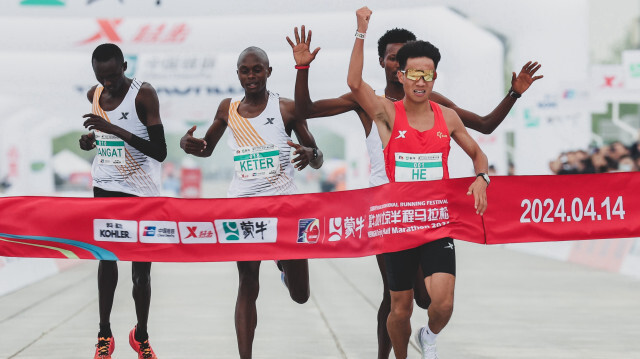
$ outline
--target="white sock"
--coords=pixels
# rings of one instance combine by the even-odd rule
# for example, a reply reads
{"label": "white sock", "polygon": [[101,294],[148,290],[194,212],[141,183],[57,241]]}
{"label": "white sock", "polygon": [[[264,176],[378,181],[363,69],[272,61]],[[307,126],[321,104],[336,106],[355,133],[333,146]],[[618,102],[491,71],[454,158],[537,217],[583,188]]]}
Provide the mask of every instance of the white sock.
{"label": "white sock", "polygon": [[422,332],[422,340],[431,345],[435,344],[436,339],[438,335],[432,332],[427,324]]}

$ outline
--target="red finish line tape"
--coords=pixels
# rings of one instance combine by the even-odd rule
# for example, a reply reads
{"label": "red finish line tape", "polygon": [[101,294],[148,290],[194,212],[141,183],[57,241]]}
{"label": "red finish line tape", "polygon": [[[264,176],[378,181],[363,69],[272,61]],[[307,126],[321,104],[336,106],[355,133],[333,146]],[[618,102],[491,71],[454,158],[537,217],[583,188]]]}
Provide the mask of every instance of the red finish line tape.
{"label": "red finish line tape", "polygon": [[590,175],[494,177],[488,191],[488,209],[483,217],[476,215],[472,197],[465,194],[473,179],[465,178],[423,183],[393,183],[378,187],[352,191],[284,196],[224,199],[116,198],[0,197],[0,256],[71,258],[165,262],[228,261],[315,258],[359,257],[402,250],[444,237],[450,237],[475,243],[490,244],[636,237],[640,235],[640,198],[634,192],[640,185],[640,175],[635,173]]}

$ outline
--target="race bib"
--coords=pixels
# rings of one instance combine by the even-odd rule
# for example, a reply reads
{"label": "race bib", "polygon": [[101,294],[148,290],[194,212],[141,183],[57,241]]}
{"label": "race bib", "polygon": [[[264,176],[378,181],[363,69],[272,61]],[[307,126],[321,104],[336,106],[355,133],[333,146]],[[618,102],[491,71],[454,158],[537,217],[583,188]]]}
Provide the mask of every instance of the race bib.
{"label": "race bib", "polygon": [[280,169],[279,148],[273,144],[267,144],[262,146],[250,147],[252,146],[238,148],[234,154],[234,167],[238,177],[244,180],[274,176],[280,174]]}
{"label": "race bib", "polygon": [[395,178],[396,182],[409,182],[424,181],[439,180],[443,178],[443,174],[442,153],[419,154],[403,153],[396,152],[395,155]]}
{"label": "race bib", "polygon": [[126,159],[125,142],[121,139],[114,135],[103,133],[98,131],[94,131],[95,137],[95,142],[97,150],[97,157],[100,164],[105,165],[125,165]]}

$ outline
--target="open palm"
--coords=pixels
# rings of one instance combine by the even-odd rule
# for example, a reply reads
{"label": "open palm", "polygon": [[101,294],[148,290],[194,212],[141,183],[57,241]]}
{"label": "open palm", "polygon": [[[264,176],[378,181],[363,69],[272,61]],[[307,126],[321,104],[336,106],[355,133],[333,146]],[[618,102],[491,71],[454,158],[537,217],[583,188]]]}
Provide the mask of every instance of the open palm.
{"label": "open palm", "polygon": [[315,58],[320,49],[319,47],[312,52],[310,52],[310,45],[312,34],[310,29],[307,36],[304,25],[302,24],[300,34],[297,27],[294,28],[294,32],[296,43],[294,44],[292,40],[287,36],[286,38],[293,51],[294,60],[298,66],[305,66],[310,64]]}

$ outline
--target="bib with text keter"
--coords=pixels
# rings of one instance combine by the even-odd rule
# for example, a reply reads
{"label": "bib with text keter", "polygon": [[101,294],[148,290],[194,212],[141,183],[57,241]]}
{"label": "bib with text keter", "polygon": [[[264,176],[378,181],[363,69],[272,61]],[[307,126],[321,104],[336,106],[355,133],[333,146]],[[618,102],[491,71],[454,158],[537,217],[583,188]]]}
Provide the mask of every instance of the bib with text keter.
{"label": "bib with text keter", "polygon": [[395,154],[395,178],[396,182],[412,182],[438,180],[443,179],[443,172],[442,153],[417,154],[397,152]]}
{"label": "bib with text keter", "polygon": [[278,146],[271,144],[264,144],[266,145],[241,147],[236,150],[234,154],[234,168],[239,178],[245,180],[249,179],[262,178],[274,176],[280,174],[280,154]]}

